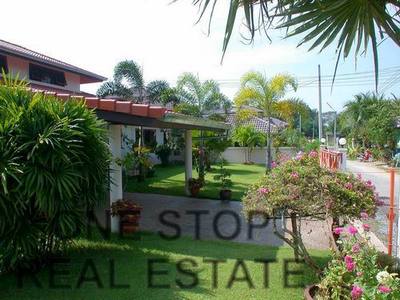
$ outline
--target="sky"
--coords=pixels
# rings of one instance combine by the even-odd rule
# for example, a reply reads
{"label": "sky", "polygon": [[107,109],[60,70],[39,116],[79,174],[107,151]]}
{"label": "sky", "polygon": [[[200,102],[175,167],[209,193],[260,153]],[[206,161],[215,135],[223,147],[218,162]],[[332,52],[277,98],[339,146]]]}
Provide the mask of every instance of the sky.
{"label": "sky", "polygon": [[[299,79],[299,90],[288,92],[288,97],[299,97],[313,108],[318,107],[318,89],[315,77],[320,63],[323,81],[322,90],[322,99],[323,111],[329,111],[328,103],[336,110],[340,111],[345,103],[358,93],[371,91],[375,89],[373,78],[373,64],[370,52],[355,61],[354,55],[339,63],[338,74],[347,74],[358,73],[356,81],[353,75],[338,76],[338,80],[331,92],[330,81],[336,60],[335,48],[331,47],[322,53],[316,51],[308,52],[307,46],[297,47],[299,38],[284,39],[284,31],[271,31],[272,43],[263,35],[257,35],[253,44],[249,45],[243,37],[244,31],[239,18],[224,60],[221,65],[222,46],[227,12],[227,3],[221,3],[216,9],[209,36],[207,18],[197,25],[198,11],[192,4],[192,0],[180,0],[172,4],[170,0],[116,0],[112,1],[96,0],[56,0],[21,0],[2,2],[2,13],[0,32],[0,39],[15,43],[112,79],[113,67],[121,60],[132,59],[142,66],[146,82],[159,79],[168,81],[174,86],[179,75],[185,72],[197,73],[201,80],[214,79],[220,82],[221,90],[232,99],[239,88],[240,77],[247,71],[259,71],[269,78],[279,73],[291,74]],[[379,51],[381,78],[379,88],[389,95],[393,93],[400,97],[400,67],[400,52],[400,48],[391,41],[387,40],[380,45]],[[82,85],[82,90],[95,93],[99,84]]]}

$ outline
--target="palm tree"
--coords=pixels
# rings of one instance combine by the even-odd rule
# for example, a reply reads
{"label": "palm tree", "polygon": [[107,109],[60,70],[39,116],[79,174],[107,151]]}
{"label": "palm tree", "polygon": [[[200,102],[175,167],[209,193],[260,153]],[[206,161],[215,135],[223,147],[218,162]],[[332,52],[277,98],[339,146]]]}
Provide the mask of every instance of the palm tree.
{"label": "palm tree", "polygon": [[241,115],[251,115],[250,110],[242,107],[245,106],[250,106],[262,110],[263,116],[268,119],[267,148],[267,169],[270,170],[272,161],[271,150],[271,116],[273,112],[273,104],[283,98],[289,87],[292,87],[295,91],[297,88],[297,82],[295,78],[289,75],[282,75],[284,74],[277,75],[268,80],[264,75],[259,72],[247,72],[241,79],[241,88],[235,97],[234,101],[239,110],[239,120]]}
{"label": "palm tree", "polygon": [[[249,40],[253,41],[256,31],[265,32],[269,40],[268,31],[272,27],[286,29],[288,38],[300,34],[302,38],[299,45],[309,42],[313,42],[310,50],[321,45],[321,51],[331,44],[335,42],[338,55],[337,63],[342,53],[346,58],[355,45],[354,56],[366,52],[369,42],[372,48],[375,68],[376,87],[378,83],[378,46],[381,40],[389,38],[400,47],[400,1],[396,0],[320,0],[316,1],[302,0],[279,0],[275,1],[269,0],[230,0],[230,4],[223,43],[223,56],[225,53],[232,34],[239,10],[243,10],[245,18],[245,24],[249,31]],[[206,10],[210,9],[210,24],[214,13],[214,9],[218,0],[193,1],[193,5],[199,5],[200,16],[199,21],[205,14]],[[336,62],[335,73],[337,68]]]}
{"label": "palm tree", "polygon": [[[180,99],[182,103],[177,109],[182,112],[185,112],[199,117],[203,117],[207,113],[215,109],[227,107],[229,100],[220,90],[217,82],[213,80],[207,80],[202,83],[199,77],[191,73],[183,73],[178,79],[177,84],[177,88]],[[199,171],[199,178],[204,181],[204,160],[203,137],[203,131],[200,132]]]}
{"label": "palm tree", "polygon": [[108,81],[101,85],[97,92],[98,97],[114,96],[118,96],[124,99],[128,100],[137,99],[138,102],[142,102],[144,98],[145,85],[142,70],[138,64],[132,60],[126,60],[118,63],[114,69],[114,77],[112,81]]}
{"label": "palm tree", "polygon": [[178,78],[177,85],[177,89],[179,94],[181,98],[181,101],[194,107],[197,115],[201,117],[208,112],[218,108],[222,108],[229,101],[225,95],[219,90],[219,85],[216,81],[212,80],[207,80],[202,83],[199,77],[191,73],[184,73]]}

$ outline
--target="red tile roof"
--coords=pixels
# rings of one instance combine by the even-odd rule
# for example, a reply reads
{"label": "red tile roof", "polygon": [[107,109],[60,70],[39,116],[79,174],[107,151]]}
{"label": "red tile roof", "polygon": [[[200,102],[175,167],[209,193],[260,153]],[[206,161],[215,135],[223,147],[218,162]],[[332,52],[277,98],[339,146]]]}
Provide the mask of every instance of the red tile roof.
{"label": "red tile roof", "polygon": [[110,111],[138,116],[153,118],[159,119],[165,115],[169,110],[166,108],[160,106],[156,106],[145,104],[138,104],[131,101],[120,101],[112,99],[102,99],[95,97],[86,97],[78,95],[73,95],[65,93],[57,93],[52,91],[48,91],[36,89],[32,89],[33,92],[39,92],[44,93],[48,95],[53,95],[63,101],[76,100],[83,100],[88,108],[106,111]]}
{"label": "red tile roof", "polygon": [[107,78],[64,62],[53,58],[48,56],[26,48],[22,46],[5,41],[0,39],[0,52],[8,55],[17,56],[32,61],[51,66],[55,67],[81,75],[81,83],[86,83],[101,82],[107,79]]}

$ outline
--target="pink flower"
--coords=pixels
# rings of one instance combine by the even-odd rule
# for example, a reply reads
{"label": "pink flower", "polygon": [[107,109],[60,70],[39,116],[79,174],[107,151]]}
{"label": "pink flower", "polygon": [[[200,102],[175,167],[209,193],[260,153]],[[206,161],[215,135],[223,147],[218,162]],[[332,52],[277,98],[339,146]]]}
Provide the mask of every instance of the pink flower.
{"label": "pink flower", "polygon": [[344,187],[349,190],[351,190],[353,187],[352,183],[348,182],[344,184]]}
{"label": "pink flower", "polygon": [[293,172],[290,174],[291,178],[297,179],[298,177],[299,179],[299,174],[297,172]]}
{"label": "pink flower", "polygon": [[353,287],[351,293],[352,299],[355,300],[360,299],[360,297],[361,297],[363,293],[363,289],[360,287],[356,285],[353,285]]}
{"label": "pink flower", "polygon": [[260,194],[264,195],[268,193],[269,193],[269,189],[267,188],[261,187],[263,188],[259,188],[258,191]]}
{"label": "pink flower", "polygon": [[333,232],[337,235],[340,235],[344,230],[344,228],[342,227],[338,227],[334,228]]}
{"label": "pink flower", "polygon": [[361,180],[362,178],[362,176],[359,172],[357,175],[357,179]]}
{"label": "pink flower", "polygon": [[369,232],[370,230],[370,225],[366,224],[363,224],[362,226],[364,230],[364,231]]}
{"label": "pink flower", "polygon": [[297,160],[301,160],[303,158],[303,154],[300,150],[300,152],[298,152],[295,158]]}
{"label": "pink flower", "polygon": [[277,167],[277,163],[274,161],[272,161],[271,164],[271,168],[276,168]]}
{"label": "pink flower", "polygon": [[356,265],[351,256],[346,255],[345,258],[346,269],[350,272],[354,271],[356,266]]}
{"label": "pink flower", "polygon": [[361,277],[363,274],[363,272],[360,272],[360,271],[355,274],[359,277]]}
{"label": "pink flower", "polygon": [[352,235],[354,235],[358,233],[358,232],[357,228],[351,225],[348,227],[348,232]]}
{"label": "pink flower", "polygon": [[389,293],[391,292],[391,288],[384,285],[380,285],[378,288],[378,290],[382,293]]}
{"label": "pink flower", "polygon": [[361,218],[364,219],[368,219],[369,217],[368,213],[364,212],[361,212],[360,215]]}
{"label": "pink flower", "polygon": [[360,245],[357,243],[353,245],[352,248],[352,252],[354,253],[358,253],[360,250]]}
{"label": "pink flower", "polygon": [[375,189],[375,187],[371,180],[367,180],[365,183],[365,186],[369,188]]}
{"label": "pink flower", "polygon": [[318,157],[318,152],[314,150],[312,150],[311,152],[310,150],[309,157],[313,158]]}

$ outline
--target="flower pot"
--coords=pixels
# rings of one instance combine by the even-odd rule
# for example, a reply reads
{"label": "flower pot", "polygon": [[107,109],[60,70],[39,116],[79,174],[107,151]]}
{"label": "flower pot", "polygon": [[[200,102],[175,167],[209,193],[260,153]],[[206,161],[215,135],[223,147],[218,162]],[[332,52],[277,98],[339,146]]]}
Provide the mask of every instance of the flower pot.
{"label": "flower pot", "polygon": [[220,190],[219,196],[220,194],[220,199],[225,201],[230,200],[231,200],[232,192],[231,190],[227,189],[222,189],[224,190]]}
{"label": "flower pot", "polygon": [[313,300],[316,298],[314,298],[318,290],[318,286],[316,285],[309,285],[311,286],[307,286],[304,291],[304,299],[307,300]]}
{"label": "flower pot", "polygon": [[123,233],[128,234],[134,233],[138,231],[138,226],[135,225],[125,224],[122,227],[122,229]]}

